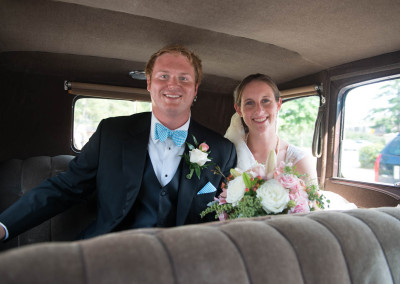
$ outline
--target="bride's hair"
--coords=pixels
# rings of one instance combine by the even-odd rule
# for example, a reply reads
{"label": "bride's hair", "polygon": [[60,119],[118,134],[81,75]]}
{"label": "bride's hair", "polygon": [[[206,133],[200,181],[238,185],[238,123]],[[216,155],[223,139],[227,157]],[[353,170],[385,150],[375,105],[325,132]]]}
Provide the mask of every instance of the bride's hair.
{"label": "bride's hair", "polygon": [[241,82],[236,88],[234,92],[234,103],[239,106],[241,105],[241,100],[244,88],[250,83],[254,81],[259,81],[264,82],[268,85],[270,86],[273,91],[276,102],[278,102],[280,98],[280,93],[278,88],[276,84],[271,77],[268,76],[264,74],[256,73],[258,74],[252,74],[244,78]]}

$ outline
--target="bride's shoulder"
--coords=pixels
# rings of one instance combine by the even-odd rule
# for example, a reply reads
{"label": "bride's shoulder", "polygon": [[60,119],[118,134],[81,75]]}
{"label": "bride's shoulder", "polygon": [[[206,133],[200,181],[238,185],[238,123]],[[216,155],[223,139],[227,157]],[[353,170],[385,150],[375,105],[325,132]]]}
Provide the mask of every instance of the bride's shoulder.
{"label": "bride's shoulder", "polygon": [[287,163],[290,162],[293,164],[295,164],[299,162],[301,160],[306,157],[306,152],[300,148],[292,144],[289,144],[288,142],[287,146],[286,155],[286,159],[285,159]]}
{"label": "bride's shoulder", "polygon": [[290,145],[288,142],[282,139],[280,139],[279,144],[279,151],[286,151]]}

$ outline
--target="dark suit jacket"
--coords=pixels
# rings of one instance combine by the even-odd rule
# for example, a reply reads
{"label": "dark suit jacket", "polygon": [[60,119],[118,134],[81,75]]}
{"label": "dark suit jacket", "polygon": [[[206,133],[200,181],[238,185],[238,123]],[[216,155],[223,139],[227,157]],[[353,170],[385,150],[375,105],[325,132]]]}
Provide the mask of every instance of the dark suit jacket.
{"label": "dark suit jacket", "polygon": [[[38,187],[33,189],[0,215],[0,221],[6,225],[11,238],[65,210],[71,206],[85,199],[96,191],[98,212],[96,221],[84,232],[82,237],[87,238],[110,232],[120,223],[132,207],[140,189],[146,157],[151,125],[151,113],[143,113],[130,116],[104,119],[99,125],[97,130],[83,149],[79,156],[71,161],[67,171],[44,182]],[[185,177],[189,170],[188,166],[184,163],[179,187],[176,224],[181,225],[201,222],[200,212],[206,208],[208,202],[212,201],[216,193],[212,193],[197,195],[198,191],[209,181],[218,189],[222,179],[221,175],[216,175],[211,172],[212,167],[202,170],[200,181],[195,174],[190,181]],[[236,165],[236,152],[232,143],[218,134],[202,126],[191,119],[189,127],[187,141],[193,145],[192,134],[199,143],[206,142],[210,147],[212,162],[220,166],[225,175],[229,175],[229,170]],[[185,152],[189,151],[186,145]]]}

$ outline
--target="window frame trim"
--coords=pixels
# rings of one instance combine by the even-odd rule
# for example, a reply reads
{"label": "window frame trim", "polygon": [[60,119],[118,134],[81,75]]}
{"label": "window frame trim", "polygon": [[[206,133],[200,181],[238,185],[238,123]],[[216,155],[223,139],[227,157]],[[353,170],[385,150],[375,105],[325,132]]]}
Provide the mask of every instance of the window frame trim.
{"label": "window frame trim", "polygon": [[356,82],[350,83],[338,88],[336,111],[336,121],[334,135],[334,144],[337,151],[333,153],[333,162],[332,175],[329,180],[334,184],[349,185],[356,187],[365,188],[380,192],[386,193],[391,196],[397,198],[395,199],[400,200],[400,194],[399,187],[389,184],[377,182],[371,182],[356,180],[348,178],[343,178],[339,176],[341,163],[340,163],[343,150],[343,145],[345,109],[345,100],[348,92],[358,87],[365,86],[380,82],[392,80],[400,78],[400,71],[396,72],[398,73],[385,75],[377,74],[375,78],[366,80],[362,77]]}
{"label": "window frame trim", "polygon": [[75,95],[72,102],[72,106],[71,111],[72,109],[71,119],[70,140],[70,147],[73,152],[77,154],[81,153],[82,149],[77,149],[74,144],[74,128],[75,110],[76,102],[81,99],[99,99],[110,100],[129,101],[133,102],[137,101],[144,102],[149,102],[150,104],[150,101],[146,101],[137,99],[127,99],[111,97],[97,97],[93,96]]}

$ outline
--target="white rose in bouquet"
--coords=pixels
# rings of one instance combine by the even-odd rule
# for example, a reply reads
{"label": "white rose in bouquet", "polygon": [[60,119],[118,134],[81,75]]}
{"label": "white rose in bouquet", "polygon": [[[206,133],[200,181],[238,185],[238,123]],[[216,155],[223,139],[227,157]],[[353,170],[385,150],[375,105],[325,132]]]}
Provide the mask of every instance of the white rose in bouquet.
{"label": "white rose in bouquet", "polygon": [[290,200],[289,195],[289,190],[284,188],[279,182],[273,179],[267,181],[260,186],[257,191],[257,197],[261,198],[261,203],[264,210],[268,213],[280,213],[286,208],[287,204]]}
{"label": "white rose in bouquet", "polygon": [[226,201],[229,203],[232,203],[233,206],[236,206],[243,197],[245,193],[245,189],[246,187],[243,178],[243,176],[239,176],[233,179],[234,180],[229,181],[228,186]]}
{"label": "white rose in bouquet", "polygon": [[208,154],[198,149],[194,149],[189,152],[190,162],[193,163],[200,165],[198,166],[202,166],[207,162],[212,160],[208,159]]}

